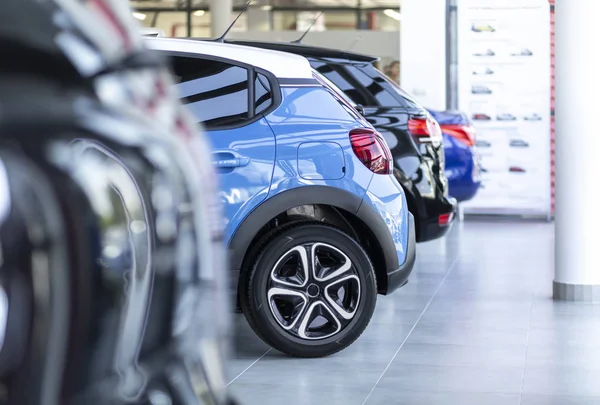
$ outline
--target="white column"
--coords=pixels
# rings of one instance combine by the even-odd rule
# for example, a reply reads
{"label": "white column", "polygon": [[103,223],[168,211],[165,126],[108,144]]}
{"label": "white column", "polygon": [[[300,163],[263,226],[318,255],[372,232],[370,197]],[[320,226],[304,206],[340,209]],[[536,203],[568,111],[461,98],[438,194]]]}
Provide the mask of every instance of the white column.
{"label": "white column", "polygon": [[401,4],[400,41],[400,82],[403,89],[411,94],[425,107],[435,109],[445,109],[446,99],[446,0],[403,0]]}
{"label": "white column", "polygon": [[556,98],[556,149],[555,156],[556,172],[555,181],[556,189],[555,212],[555,265],[554,298],[575,301],[600,301],[600,222],[599,213],[600,189],[597,181],[600,150],[600,131],[598,127],[598,96],[600,92],[600,55],[595,48],[600,38],[598,27],[598,17],[600,13],[600,0],[556,0],[555,10]]}
{"label": "white column", "polygon": [[231,23],[233,20],[233,0],[211,0],[210,3],[211,37],[220,37]]}

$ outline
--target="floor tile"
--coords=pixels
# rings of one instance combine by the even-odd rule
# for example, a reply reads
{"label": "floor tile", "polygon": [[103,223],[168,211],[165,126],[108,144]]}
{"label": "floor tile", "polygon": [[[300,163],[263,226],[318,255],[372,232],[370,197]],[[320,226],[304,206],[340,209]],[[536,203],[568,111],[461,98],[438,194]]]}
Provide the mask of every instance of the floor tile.
{"label": "floor tile", "polygon": [[556,314],[551,317],[547,317],[533,316],[531,324],[532,328],[541,329],[548,329],[550,333],[554,333],[557,331],[576,331],[588,333],[596,335],[600,335],[600,313],[596,314],[580,314],[576,315],[570,314]]}
{"label": "floor tile", "polygon": [[393,388],[378,388],[373,391],[365,405],[390,405],[394,404],[409,405],[520,405],[520,395],[492,394],[464,393],[446,392],[441,393],[429,392],[400,391]]}
{"label": "floor tile", "polygon": [[387,345],[391,344],[397,347],[403,342],[413,328],[413,324],[409,323],[374,322],[369,324],[367,328],[357,340],[357,341],[369,341],[382,344],[383,345]]}
{"label": "floor tile", "polygon": [[536,395],[528,395],[526,394],[522,396],[522,400],[521,405],[596,405],[600,404],[600,397],[589,397],[567,396],[558,396]]}
{"label": "floor tile", "polygon": [[581,368],[556,366],[534,367],[526,366],[523,389],[523,393],[528,394],[551,395],[580,396],[591,396],[600,397],[600,371],[592,371]]}
{"label": "floor tile", "polygon": [[240,376],[234,383],[245,384],[262,384],[268,382],[276,385],[277,390],[282,389],[287,386],[301,386],[307,390],[316,389],[321,390],[333,387],[373,387],[386,366],[376,361],[370,363],[364,362],[360,364],[353,360],[340,359],[333,357],[318,359],[298,359],[282,357],[264,357]]}
{"label": "floor tile", "polygon": [[401,370],[406,364],[427,365],[460,366],[476,366],[493,368],[497,366],[504,367],[519,367],[523,368],[525,365],[525,347],[493,347],[489,348],[481,347],[458,345],[442,345],[415,343],[406,343],[397,355],[388,371],[392,373],[396,370]]}
{"label": "floor tile", "polygon": [[390,388],[396,388],[399,393],[406,391],[439,392],[458,392],[520,394],[523,377],[523,367],[505,367],[495,366],[494,368],[484,367],[446,366],[416,365],[406,365],[396,364],[384,374],[377,387]]}
{"label": "floor tile", "polygon": [[409,337],[407,343],[414,343],[443,344],[485,347],[519,346],[525,348],[527,344],[528,336],[528,330],[523,328],[514,327],[510,325],[495,325],[475,326],[455,323],[450,320],[444,322],[434,321],[429,321],[424,317],[417,325]]}
{"label": "floor tile", "polygon": [[263,383],[247,384],[241,383],[235,383],[230,386],[236,399],[239,400],[240,405],[287,405],[291,404],[314,405],[322,404],[333,405],[361,405],[367,396],[370,389],[366,387],[331,386],[319,389],[312,389],[309,387],[297,385],[288,385],[280,386],[272,382],[266,381]]}
{"label": "floor tile", "polygon": [[600,348],[600,339],[598,334],[594,334],[584,330],[562,329],[554,329],[534,328],[532,327],[529,334],[529,345],[552,346],[552,347],[563,346],[575,346],[583,348]]}
{"label": "floor tile", "polygon": [[529,345],[527,352],[527,366],[534,367],[568,367],[590,370],[600,371],[600,345],[598,348],[577,346],[578,345],[559,345]]}

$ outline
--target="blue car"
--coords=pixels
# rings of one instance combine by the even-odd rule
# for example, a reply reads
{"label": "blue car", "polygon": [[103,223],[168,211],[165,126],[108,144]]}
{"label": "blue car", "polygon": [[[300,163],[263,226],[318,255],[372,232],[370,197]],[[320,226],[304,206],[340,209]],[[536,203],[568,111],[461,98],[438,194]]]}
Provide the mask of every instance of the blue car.
{"label": "blue car", "polygon": [[445,155],[445,173],[449,183],[449,194],[459,202],[470,200],[475,196],[481,185],[481,175],[480,160],[475,143],[475,131],[468,117],[463,112],[449,111],[436,111],[428,110],[439,124],[442,130],[444,151]]}
{"label": "blue car", "polygon": [[393,165],[391,153],[384,139],[345,99],[331,84],[312,68],[307,60],[300,56],[273,51],[215,42],[161,38],[150,38],[147,44],[170,59],[177,89],[187,107],[204,126],[213,147],[213,163],[218,171],[221,195],[224,204],[226,237],[238,304],[255,332],[268,344],[285,353],[300,357],[321,357],[337,352],[354,342],[369,324],[378,294],[389,294],[406,283],[415,261],[415,228],[402,188],[392,175]]}

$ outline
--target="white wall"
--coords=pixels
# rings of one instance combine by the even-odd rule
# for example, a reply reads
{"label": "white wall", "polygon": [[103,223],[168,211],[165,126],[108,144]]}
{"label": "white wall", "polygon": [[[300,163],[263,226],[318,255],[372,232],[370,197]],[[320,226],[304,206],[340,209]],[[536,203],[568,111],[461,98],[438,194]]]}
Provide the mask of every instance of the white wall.
{"label": "white wall", "polygon": [[423,106],[434,109],[445,109],[446,101],[446,0],[402,0],[401,7],[402,16],[400,42],[400,81],[403,89],[413,95]]}

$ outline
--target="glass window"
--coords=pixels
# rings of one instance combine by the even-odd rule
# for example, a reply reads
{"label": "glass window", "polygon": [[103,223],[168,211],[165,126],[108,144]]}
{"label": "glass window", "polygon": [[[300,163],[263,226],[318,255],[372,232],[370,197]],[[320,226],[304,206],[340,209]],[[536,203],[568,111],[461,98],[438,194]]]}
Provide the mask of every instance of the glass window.
{"label": "glass window", "polygon": [[356,119],[360,121],[363,120],[361,116],[356,110],[351,100],[332,83],[324,76],[320,74],[320,73],[313,69],[313,75],[317,81],[319,81],[334,97],[342,106],[346,111]]}
{"label": "glass window", "polygon": [[172,57],[172,66],[180,95],[189,108],[199,121],[203,122],[207,129],[240,124],[249,118],[248,89],[248,73],[247,69],[222,62],[198,58]]}
{"label": "glass window", "polygon": [[257,72],[255,82],[255,98],[254,96],[255,104],[255,113],[259,114],[265,111],[272,105],[273,101],[273,96],[270,83],[267,78],[267,77]]}
{"label": "glass window", "polygon": [[366,106],[371,104],[365,95],[344,77],[340,72],[340,66],[332,64],[327,64],[320,62],[315,62],[311,61],[311,65],[321,74],[331,81],[333,83],[349,97],[355,105],[361,105]]}
{"label": "glass window", "polygon": [[347,65],[346,68],[349,73],[363,86],[367,89],[372,96],[377,100],[378,105],[388,107],[397,105],[398,101],[391,92],[391,90],[388,85],[383,85],[384,81],[383,78],[369,76],[358,67],[351,65]]}
{"label": "glass window", "polygon": [[[360,70],[375,80],[380,85],[384,92],[394,99],[394,105],[398,105],[398,101],[404,108],[421,108],[421,106],[407,93],[399,87],[399,85],[390,80],[387,76],[372,65],[367,65],[360,67]],[[383,95],[380,100],[384,100]],[[387,102],[387,95],[385,99]],[[378,96],[378,102],[380,99]],[[390,106],[389,104],[384,106]]]}

